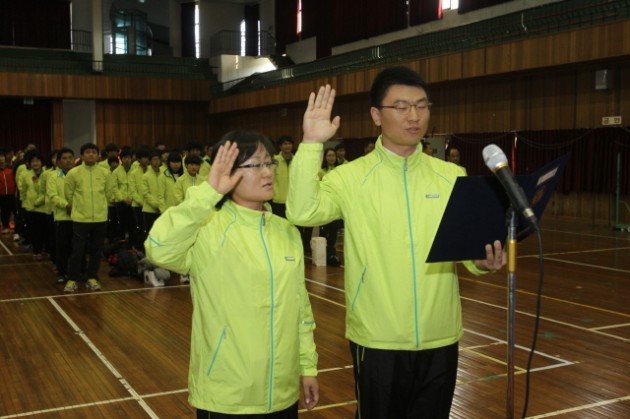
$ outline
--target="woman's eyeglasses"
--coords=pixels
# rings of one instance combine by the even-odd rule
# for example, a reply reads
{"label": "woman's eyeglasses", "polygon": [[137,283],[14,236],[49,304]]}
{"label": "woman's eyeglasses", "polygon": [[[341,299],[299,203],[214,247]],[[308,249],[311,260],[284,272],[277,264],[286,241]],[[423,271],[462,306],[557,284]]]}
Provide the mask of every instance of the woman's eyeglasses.
{"label": "woman's eyeglasses", "polygon": [[238,166],[238,168],[247,169],[253,169],[257,171],[260,171],[264,169],[264,168],[268,169],[273,170],[278,166],[278,162],[277,160],[273,160],[273,161],[261,163],[253,164],[249,164]]}

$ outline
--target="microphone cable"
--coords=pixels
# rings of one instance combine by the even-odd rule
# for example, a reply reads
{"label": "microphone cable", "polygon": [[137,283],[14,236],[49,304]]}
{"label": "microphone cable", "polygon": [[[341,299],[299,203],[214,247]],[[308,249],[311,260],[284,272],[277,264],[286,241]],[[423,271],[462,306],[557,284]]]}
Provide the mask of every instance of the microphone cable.
{"label": "microphone cable", "polygon": [[525,385],[525,389],[524,404],[522,414],[522,419],[526,418],[528,406],[530,389],[530,373],[535,352],[537,341],[540,319],[542,295],[544,280],[544,260],[542,238],[540,228],[535,229],[538,242],[539,266],[539,281],[537,293],[536,307],[532,343],[527,362],[526,372],[525,376],[526,380]]}

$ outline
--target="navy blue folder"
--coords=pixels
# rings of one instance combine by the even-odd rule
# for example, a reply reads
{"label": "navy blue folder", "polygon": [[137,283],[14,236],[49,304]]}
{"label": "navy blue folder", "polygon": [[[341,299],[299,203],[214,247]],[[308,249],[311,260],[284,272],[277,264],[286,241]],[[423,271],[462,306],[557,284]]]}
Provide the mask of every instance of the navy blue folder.
{"label": "navy blue folder", "polygon": [[[427,258],[427,262],[457,261],[479,259],[485,259],[485,245],[498,240],[505,244],[507,233],[507,211],[510,205],[508,196],[497,178],[493,176],[469,176],[457,178],[456,182]],[[570,157],[569,153],[530,174],[515,176],[516,182],[521,186],[536,216],[540,220]],[[523,217],[519,216],[517,240],[521,241],[533,233],[534,229],[530,227]]]}

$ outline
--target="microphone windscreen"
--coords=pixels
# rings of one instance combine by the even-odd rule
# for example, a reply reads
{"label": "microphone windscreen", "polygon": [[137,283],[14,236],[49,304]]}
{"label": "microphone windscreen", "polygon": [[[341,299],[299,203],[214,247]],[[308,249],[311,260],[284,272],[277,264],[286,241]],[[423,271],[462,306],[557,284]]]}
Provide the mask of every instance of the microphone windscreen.
{"label": "microphone windscreen", "polygon": [[483,149],[482,154],[484,161],[486,165],[491,171],[495,171],[498,167],[507,165],[507,157],[503,152],[498,146],[494,144],[490,144]]}

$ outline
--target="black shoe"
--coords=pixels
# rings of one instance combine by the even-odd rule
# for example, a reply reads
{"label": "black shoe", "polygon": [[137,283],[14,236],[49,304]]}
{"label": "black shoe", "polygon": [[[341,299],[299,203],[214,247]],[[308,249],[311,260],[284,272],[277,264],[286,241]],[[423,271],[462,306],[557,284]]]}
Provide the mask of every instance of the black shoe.
{"label": "black shoe", "polygon": [[327,258],[327,265],[330,266],[335,267],[339,267],[341,264],[339,260],[336,255],[334,255]]}

